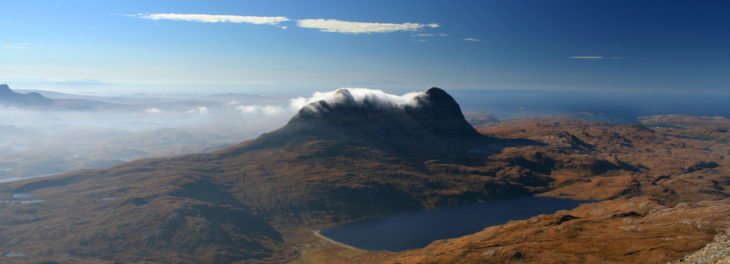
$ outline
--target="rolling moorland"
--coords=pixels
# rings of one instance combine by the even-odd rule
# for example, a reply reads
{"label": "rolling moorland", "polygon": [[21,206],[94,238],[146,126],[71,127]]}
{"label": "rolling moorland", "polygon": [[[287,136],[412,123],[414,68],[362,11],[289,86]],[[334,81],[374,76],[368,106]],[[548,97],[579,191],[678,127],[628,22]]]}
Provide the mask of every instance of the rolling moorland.
{"label": "rolling moorland", "polygon": [[[337,102],[318,101],[301,110],[284,127],[238,145],[205,154],[138,160],[107,169],[82,171],[0,185],[0,252],[4,253],[3,262],[111,263],[115,262],[246,263],[479,263],[536,262],[547,263],[578,262],[667,263],[697,252],[715,239],[721,246],[730,214],[729,119],[723,118],[680,116],[652,116],[642,118],[640,124],[613,124],[562,117],[488,122],[475,128],[465,121],[458,104],[444,90],[433,88],[415,98],[416,104],[403,106],[384,105],[373,101],[355,102],[347,90],[339,90]],[[434,242],[425,248],[400,252],[368,252],[339,245],[315,236],[313,230],[348,222],[406,211],[533,195],[597,201],[571,210],[511,222],[462,237]]]}

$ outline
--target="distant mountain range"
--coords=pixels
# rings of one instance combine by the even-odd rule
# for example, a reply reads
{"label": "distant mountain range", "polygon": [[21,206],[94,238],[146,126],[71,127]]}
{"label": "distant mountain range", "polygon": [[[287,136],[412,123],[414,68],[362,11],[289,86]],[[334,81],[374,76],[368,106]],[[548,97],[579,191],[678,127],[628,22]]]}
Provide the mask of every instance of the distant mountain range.
{"label": "distant mountain range", "polygon": [[6,84],[0,84],[0,105],[28,108],[39,110],[60,110],[83,111],[109,110],[114,111],[135,111],[145,107],[162,107],[184,111],[196,106],[217,107],[233,103],[239,104],[252,103],[269,103],[277,100],[262,97],[258,95],[231,93],[206,95],[202,96],[191,94],[180,94],[148,95],[144,94],[109,96],[94,96],[43,90],[27,89],[12,89]]}
{"label": "distant mountain range", "polygon": [[36,92],[24,93],[18,93],[10,89],[10,87],[6,84],[0,84],[0,104],[16,106],[46,106],[54,104],[55,101]]}
{"label": "distant mountain range", "polygon": [[41,110],[92,110],[99,109],[103,107],[109,108],[111,105],[106,103],[87,99],[63,98],[57,98],[53,99],[41,94],[46,93],[54,95],[64,95],[61,93],[39,91],[28,91],[23,93],[12,90],[7,84],[0,84],[0,105],[10,106],[24,108],[29,108]]}

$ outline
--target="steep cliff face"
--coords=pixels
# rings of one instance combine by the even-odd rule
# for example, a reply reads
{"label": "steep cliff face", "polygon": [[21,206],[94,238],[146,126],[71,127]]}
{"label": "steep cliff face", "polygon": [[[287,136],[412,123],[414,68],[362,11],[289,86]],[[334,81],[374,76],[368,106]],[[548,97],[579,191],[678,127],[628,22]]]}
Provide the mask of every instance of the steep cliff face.
{"label": "steep cliff face", "polygon": [[416,104],[407,106],[405,109],[424,129],[435,135],[443,137],[467,137],[472,138],[481,136],[465,119],[460,107],[456,101],[450,95],[440,88],[431,88],[422,95],[415,97]]}

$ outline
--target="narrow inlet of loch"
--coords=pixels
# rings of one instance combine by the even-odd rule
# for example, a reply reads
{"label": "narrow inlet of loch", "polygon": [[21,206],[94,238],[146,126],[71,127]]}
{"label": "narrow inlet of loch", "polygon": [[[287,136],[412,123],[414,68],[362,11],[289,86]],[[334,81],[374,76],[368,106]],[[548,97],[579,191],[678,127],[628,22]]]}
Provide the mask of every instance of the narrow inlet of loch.
{"label": "narrow inlet of loch", "polygon": [[562,210],[572,209],[583,203],[591,201],[585,201],[540,197],[523,197],[514,199],[491,201],[482,203],[449,207],[443,207],[429,210],[405,212],[382,218],[363,221],[346,224],[327,229],[321,230],[320,234],[334,241],[358,248],[369,250],[378,250],[399,251],[424,247],[433,241],[438,240],[458,237],[478,232],[487,227],[503,224],[511,220],[522,220],[541,214],[547,214]]}

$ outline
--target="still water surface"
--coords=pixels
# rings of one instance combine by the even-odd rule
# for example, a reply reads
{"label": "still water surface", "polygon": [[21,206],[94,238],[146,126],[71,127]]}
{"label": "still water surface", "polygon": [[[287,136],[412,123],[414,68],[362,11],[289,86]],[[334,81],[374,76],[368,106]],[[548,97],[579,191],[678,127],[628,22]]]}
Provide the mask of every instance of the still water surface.
{"label": "still water surface", "polygon": [[585,201],[539,197],[524,197],[515,199],[492,201],[483,203],[459,206],[438,208],[429,210],[406,212],[378,219],[369,220],[347,224],[320,231],[322,235],[335,241],[361,249],[398,251],[423,247],[436,240],[458,237],[477,232],[487,227],[503,224],[511,220],[526,219],[540,214],[551,213],[561,210],[574,208]]}

